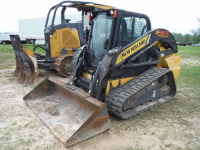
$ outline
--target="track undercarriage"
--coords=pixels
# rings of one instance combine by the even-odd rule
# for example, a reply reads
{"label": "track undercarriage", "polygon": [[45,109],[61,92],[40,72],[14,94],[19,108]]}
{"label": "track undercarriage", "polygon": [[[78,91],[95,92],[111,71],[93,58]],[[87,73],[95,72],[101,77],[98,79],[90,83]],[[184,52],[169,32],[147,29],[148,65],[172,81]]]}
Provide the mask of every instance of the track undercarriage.
{"label": "track undercarriage", "polygon": [[142,74],[138,76],[131,81],[127,83],[122,86],[116,88],[109,93],[105,100],[106,103],[109,111],[119,117],[123,119],[126,119],[157,106],[172,99],[175,96],[176,92],[176,87],[172,71],[168,68],[164,68],[152,67],[152,68],[148,70]]}

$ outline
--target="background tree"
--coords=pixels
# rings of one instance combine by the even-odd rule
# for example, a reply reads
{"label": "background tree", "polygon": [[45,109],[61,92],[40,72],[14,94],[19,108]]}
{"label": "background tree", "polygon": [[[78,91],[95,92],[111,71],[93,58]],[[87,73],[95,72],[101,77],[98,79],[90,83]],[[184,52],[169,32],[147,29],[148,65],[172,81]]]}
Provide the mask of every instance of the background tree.
{"label": "background tree", "polygon": [[182,36],[182,34],[180,33],[172,33],[174,37],[177,42],[181,42]]}
{"label": "background tree", "polygon": [[198,26],[198,27],[199,28],[190,30],[191,34],[187,34],[183,35],[180,33],[172,33],[175,38],[176,42],[179,43],[179,42],[183,44],[192,44],[196,43],[196,44],[200,43],[200,18],[197,19],[199,23]]}

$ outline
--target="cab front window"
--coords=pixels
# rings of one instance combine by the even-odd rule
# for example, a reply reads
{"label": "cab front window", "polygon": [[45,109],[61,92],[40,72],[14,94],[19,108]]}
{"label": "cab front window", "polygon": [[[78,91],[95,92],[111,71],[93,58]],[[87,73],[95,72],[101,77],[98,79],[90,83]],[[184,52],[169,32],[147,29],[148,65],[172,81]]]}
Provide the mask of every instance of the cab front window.
{"label": "cab front window", "polygon": [[106,44],[109,42],[110,36],[111,31],[112,23],[113,22],[111,17],[107,17],[106,13],[103,13],[99,15],[94,19],[94,22],[92,32],[92,36],[90,42],[90,62],[93,67],[99,66],[98,65],[99,61],[103,60],[102,59],[102,58],[107,51],[107,47],[105,47],[105,43]]}

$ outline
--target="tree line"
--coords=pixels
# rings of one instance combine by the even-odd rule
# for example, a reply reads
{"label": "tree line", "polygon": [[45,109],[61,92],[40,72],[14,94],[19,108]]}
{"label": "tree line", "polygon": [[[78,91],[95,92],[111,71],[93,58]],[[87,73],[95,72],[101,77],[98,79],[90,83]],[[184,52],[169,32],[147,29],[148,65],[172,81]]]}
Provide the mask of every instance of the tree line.
{"label": "tree line", "polygon": [[200,22],[200,18],[198,19],[199,25],[199,27],[197,29],[193,29],[189,32],[191,32],[191,34],[186,34],[176,33],[172,33],[175,38],[176,42],[180,44],[180,43],[183,44],[196,44],[200,43]]}

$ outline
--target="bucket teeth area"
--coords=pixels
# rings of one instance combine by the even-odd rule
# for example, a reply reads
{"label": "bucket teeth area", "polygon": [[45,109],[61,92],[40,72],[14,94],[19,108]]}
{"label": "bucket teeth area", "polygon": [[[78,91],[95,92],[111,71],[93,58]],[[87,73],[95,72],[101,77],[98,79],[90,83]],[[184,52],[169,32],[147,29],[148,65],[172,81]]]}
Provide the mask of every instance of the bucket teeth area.
{"label": "bucket teeth area", "polygon": [[25,84],[26,85],[32,83],[33,79],[36,75],[35,76],[35,72],[33,73],[29,71],[32,70],[28,67],[25,67],[25,65],[19,61],[17,61],[16,66],[16,70],[15,68],[14,74],[15,74],[17,78],[17,82],[21,84]]}
{"label": "bucket teeth area", "polygon": [[32,82],[34,74],[32,76],[28,71],[31,69],[29,68],[27,69],[24,65],[23,63],[16,59],[16,67],[14,73],[14,75],[18,78],[16,79],[18,83],[27,85],[28,84]]}
{"label": "bucket teeth area", "polygon": [[18,76],[19,72],[19,64],[17,58],[16,59],[16,65],[14,73],[15,76]]}
{"label": "bucket teeth area", "polygon": [[20,71],[18,76],[17,77],[17,81],[22,84],[24,82],[25,78],[24,79],[25,73],[23,69],[23,66],[21,64],[20,69]]}

